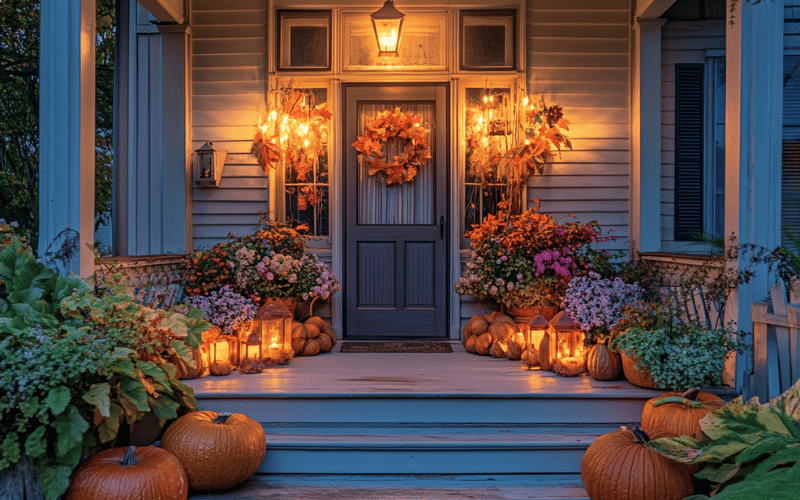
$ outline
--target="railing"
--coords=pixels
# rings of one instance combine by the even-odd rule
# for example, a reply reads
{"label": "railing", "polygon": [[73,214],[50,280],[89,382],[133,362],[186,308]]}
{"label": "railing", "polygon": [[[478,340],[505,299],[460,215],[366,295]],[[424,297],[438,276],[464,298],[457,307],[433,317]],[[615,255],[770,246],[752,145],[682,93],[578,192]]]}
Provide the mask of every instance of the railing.
{"label": "railing", "polygon": [[751,396],[758,396],[762,403],[784,392],[800,378],[800,294],[798,290],[800,283],[794,281],[790,289],[790,296],[788,302],[783,283],[776,284],[770,291],[770,303],[765,302],[752,304],[753,334],[753,372],[751,380]]}
{"label": "railing", "polygon": [[119,273],[127,277],[129,286],[133,288],[134,293],[143,303],[152,307],[167,307],[180,301],[183,296],[183,275],[189,256],[185,255],[166,254],[160,255],[109,258],[100,260],[96,267],[96,271],[98,275]]}

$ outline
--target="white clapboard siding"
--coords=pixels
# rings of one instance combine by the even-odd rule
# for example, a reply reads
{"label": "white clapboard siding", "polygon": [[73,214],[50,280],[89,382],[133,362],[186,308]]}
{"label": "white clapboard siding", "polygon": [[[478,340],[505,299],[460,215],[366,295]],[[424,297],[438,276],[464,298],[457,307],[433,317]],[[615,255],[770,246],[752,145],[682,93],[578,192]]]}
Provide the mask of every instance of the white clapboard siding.
{"label": "white clapboard siding", "polygon": [[662,248],[666,250],[679,250],[685,244],[678,245],[674,240],[674,187],[675,183],[674,172],[675,106],[675,63],[705,63],[707,50],[725,50],[725,21],[690,22],[669,21],[662,28],[662,136],[661,229]]}
{"label": "white clapboard siding", "polygon": [[213,141],[214,146],[228,152],[220,186],[216,188],[193,188],[193,244],[195,249],[208,248],[230,235],[250,234],[259,221],[258,212],[267,212],[269,204],[269,178],[258,165],[250,150],[259,119],[265,108],[267,49],[267,2],[263,0],[192,0],[192,123],[193,149],[197,149],[207,140]]}
{"label": "white clapboard siding", "polygon": [[576,220],[567,216],[573,212],[581,223],[596,220],[606,232],[612,232],[618,239],[603,246],[615,250],[627,250],[629,220],[630,120],[629,97],[631,0],[573,0],[554,2],[546,0],[530,0],[527,4],[527,36],[528,92],[534,96],[542,96],[547,104],[557,104],[563,107],[565,117],[573,123],[568,133],[574,148],[546,166],[544,174],[534,176],[529,180],[528,199],[540,199],[542,212],[553,214],[560,220]]}

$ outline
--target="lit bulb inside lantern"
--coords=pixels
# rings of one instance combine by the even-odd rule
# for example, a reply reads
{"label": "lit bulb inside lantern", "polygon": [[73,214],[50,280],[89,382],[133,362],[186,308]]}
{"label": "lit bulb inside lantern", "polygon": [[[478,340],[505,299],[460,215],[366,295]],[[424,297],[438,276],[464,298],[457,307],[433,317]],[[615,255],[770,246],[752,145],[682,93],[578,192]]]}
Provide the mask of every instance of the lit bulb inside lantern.
{"label": "lit bulb inside lantern", "polygon": [[307,138],[304,142],[304,146],[307,147],[308,147],[310,143],[308,139]]}
{"label": "lit bulb inside lantern", "polygon": [[488,103],[488,96],[484,95],[483,97],[483,101],[484,103]]}
{"label": "lit bulb inside lantern", "polygon": [[272,342],[268,347],[269,349],[269,357],[274,360],[279,358],[280,356],[280,346],[275,338]]}
{"label": "lit bulb inside lantern", "polygon": [[524,106],[528,106],[529,100],[527,96],[525,96],[522,101],[522,105]]}
{"label": "lit bulb inside lantern", "polygon": [[274,121],[276,121],[277,117],[277,113],[276,110],[273,110],[269,115],[269,120]]}

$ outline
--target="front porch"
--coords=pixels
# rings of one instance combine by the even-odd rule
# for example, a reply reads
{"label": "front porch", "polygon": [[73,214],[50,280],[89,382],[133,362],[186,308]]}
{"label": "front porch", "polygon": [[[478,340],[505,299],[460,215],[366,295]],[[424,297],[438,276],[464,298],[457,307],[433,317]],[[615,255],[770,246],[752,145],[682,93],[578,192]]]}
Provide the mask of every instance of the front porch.
{"label": "front porch", "polygon": [[262,423],[267,434],[267,454],[255,477],[229,492],[191,495],[193,499],[232,499],[291,498],[321,499],[538,498],[586,498],[578,471],[585,448],[597,437],[627,422],[638,422],[644,402],[659,392],[637,388],[624,381],[600,382],[585,376],[566,378],[547,371],[521,369],[519,362],[467,354],[460,342],[452,341],[453,354],[340,353],[341,341],[330,354],[312,357],[296,357],[287,365],[251,375],[235,372],[225,377],[208,377],[186,381],[195,391],[201,409],[243,413]]}

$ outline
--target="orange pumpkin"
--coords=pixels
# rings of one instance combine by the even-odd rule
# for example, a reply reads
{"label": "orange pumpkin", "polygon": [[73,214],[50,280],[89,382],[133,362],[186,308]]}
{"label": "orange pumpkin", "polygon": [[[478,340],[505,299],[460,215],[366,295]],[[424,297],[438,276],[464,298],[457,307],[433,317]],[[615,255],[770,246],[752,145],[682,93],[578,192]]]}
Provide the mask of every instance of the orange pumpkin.
{"label": "orange pumpkin", "polygon": [[[617,430],[600,437],[591,444],[583,456],[580,469],[582,481],[591,500],[679,500],[693,494],[692,474],[686,465],[671,460],[643,445],[650,439],[646,433],[637,428],[633,429],[622,427]],[[666,437],[658,434],[652,437]]]}
{"label": "orange pumpkin", "polygon": [[218,413],[211,411],[197,411],[181,416],[166,429],[161,441],[161,447],[175,455],[186,471],[190,488],[199,491],[206,491],[230,488],[239,484],[253,475],[263,460],[266,449],[266,437],[261,424],[243,414]]}
{"label": "orange pumpkin", "polygon": [[668,436],[673,437],[687,435],[696,439],[700,438],[701,430],[699,422],[709,411],[722,407],[726,403],[721,398],[711,393],[703,392],[695,388],[682,393],[674,392],[666,392],[647,401],[643,410],[641,421],[642,430],[648,433],[661,432]]}
{"label": "orange pumpkin", "polygon": [[620,376],[622,372],[622,366],[619,354],[608,349],[608,346],[604,343],[597,343],[589,350],[587,358],[587,369],[591,377],[596,380],[605,381],[617,380]]}
{"label": "orange pumpkin", "polygon": [[157,498],[164,500],[186,500],[188,496],[188,482],[186,473],[176,457],[163,449],[152,446],[139,447],[130,446],[109,449],[99,452],[82,463],[71,476],[64,500],[144,500]]}

